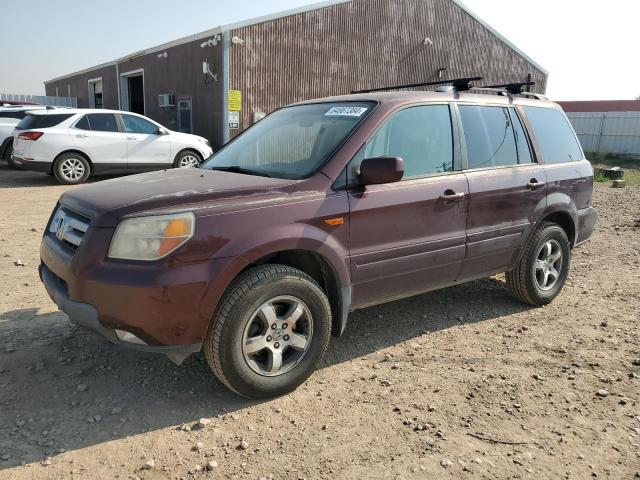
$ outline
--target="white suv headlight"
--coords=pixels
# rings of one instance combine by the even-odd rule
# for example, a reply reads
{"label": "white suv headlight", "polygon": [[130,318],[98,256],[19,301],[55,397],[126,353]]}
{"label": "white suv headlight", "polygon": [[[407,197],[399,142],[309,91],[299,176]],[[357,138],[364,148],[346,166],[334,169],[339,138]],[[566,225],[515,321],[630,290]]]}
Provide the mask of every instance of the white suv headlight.
{"label": "white suv headlight", "polygon": [[195,227],[195,215],[191,212],[185,213],[132,218],[123,220],[118,226],[111,242],[108,255],[110,258],[149,261],[160,259],[168,255],[184,244],[193,236]]}

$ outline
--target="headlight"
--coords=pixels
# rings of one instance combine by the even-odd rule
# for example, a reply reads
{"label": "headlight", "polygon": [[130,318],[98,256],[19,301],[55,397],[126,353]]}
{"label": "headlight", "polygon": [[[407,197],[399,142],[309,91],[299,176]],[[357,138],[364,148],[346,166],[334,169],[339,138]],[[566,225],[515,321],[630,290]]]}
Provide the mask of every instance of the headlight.
{"label": "headlight", "polygon": [[191,212],[176,214],[132,218],[123,220],[118,226],[111,242],[108,255],[111,258],[148,261],[160,259],[174,251],[189,240],[194,235],[195,221],[195,215]]}

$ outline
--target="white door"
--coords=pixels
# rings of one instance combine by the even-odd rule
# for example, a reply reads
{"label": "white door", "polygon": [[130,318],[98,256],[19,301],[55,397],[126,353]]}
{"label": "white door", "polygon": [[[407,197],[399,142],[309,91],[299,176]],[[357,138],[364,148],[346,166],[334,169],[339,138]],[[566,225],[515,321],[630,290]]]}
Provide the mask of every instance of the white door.
{"label": "white door", "polygon": [[126,135],[119,130],[116,116],[111,113],[98,113],[94,114],[88,114],[83,117],[69,130],[72,140],[80,150],[86,152],[93,164],[93,172],[98,173],[110,173],[125,172],[127,168],[127,146]]}
{"label": "white door", "polygon": [[121,114],[126,136],[128,163],[128,171],[145,171],[156,170],[160,168],[166,168],[172,165],[173,161],[171,157],[171,143],[169,139],[169,135],[163,134],[161,129],[155,124],[140,116],[125,114]]}

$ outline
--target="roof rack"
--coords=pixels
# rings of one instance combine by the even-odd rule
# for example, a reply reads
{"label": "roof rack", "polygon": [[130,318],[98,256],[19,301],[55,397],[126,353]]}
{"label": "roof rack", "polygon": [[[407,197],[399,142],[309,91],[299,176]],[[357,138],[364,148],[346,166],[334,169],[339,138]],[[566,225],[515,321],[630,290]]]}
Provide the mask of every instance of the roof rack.
{"label": "roof rack", "polygon": [[361,90],[355,90],[351,92],[353,94],[370,93],[411,88],[430,86],[451,84],[454,90],[459,91],[464,91],[469,90],[473,87],[471,82],[476,81],[480,81],[483,77],[478,76],[476,77],[466,77],[454,79],[443,80],[410,84],[392,86]]}
{"label": "roof rack", "polygon": [[528,93],[523,88],[530,86],[535,85],[535,81],[528,81],[526,82],[518,82],[486,86],[478,87],[478,89],[486,89],[503,90],[509,93],[514,94],[519,94]]}

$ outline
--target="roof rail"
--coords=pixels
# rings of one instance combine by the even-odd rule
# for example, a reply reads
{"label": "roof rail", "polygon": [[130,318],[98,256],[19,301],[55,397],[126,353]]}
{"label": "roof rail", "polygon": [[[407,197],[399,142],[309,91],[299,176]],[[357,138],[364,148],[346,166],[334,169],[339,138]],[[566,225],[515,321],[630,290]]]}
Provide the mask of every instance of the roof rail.
{"label": "roof rail", "polygon": [[418,83],[392,86],[361,90],[355,90],[351,92],[353,94],[370,93],[411,88],[430,86],[451,84],[456,91],[465,91],[473,88],[472,83],[474,81],[480,81],[483,77],[478,76],[476,77],[467,77],[452,79]]}
{"label": "roof rail", "polygon": [[545,95],[532,92],[522,92],[521,95],[529,97],[532,97],[539,100],[548,100],[550,99],[546,96]]}

